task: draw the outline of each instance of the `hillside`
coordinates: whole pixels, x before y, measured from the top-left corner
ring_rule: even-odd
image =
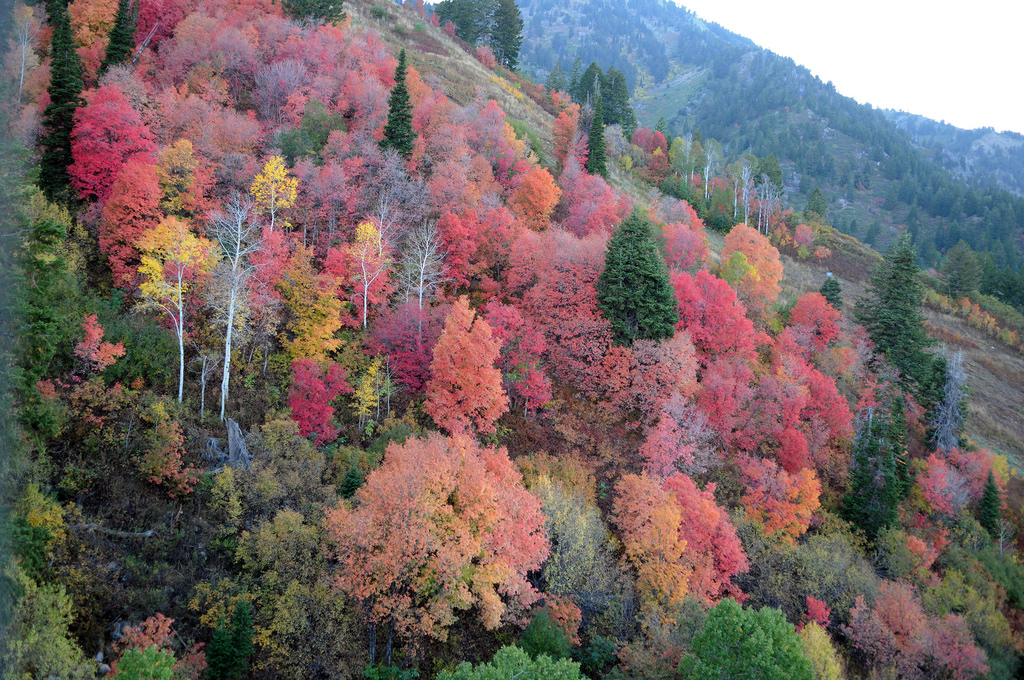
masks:
[[[911,241],[896,227],[884,256],[830,226],[832,210],[794,210],[794,198],[748,210],[728,198],[726,176],[702,178],[670,161],[668,139],[645,128],[628,141],[615,126],[600,129],[602,109],[581,105],[499,65],[492,48],[466,44],[418,3],[359,0],[339,4],[252,0],[142,0],[133,24],[126,0],[16,7],[8,23],[32,39],[9,41],[2,80],[0,106],[0,289],[0,678],[297,678],[625,680],[720,677],[1013,679],[1024,656],[1024,422],[1024,317],[968,286],[978,261],[960,260],[961,289],[920,270]],[[625,5],[638,23],[629,41],[591,43],[626,60],[688,42],[672,6],[638,0]],[[643,87],[706,88],[713,67],[635,76]],[[542,6],[570,36],[596,35],[618,17],[572,24],[580,4]],[[753,45],[698,22],[691,28],[747,54]],[[828,144],[849,153],[857,135],[837,131]]]

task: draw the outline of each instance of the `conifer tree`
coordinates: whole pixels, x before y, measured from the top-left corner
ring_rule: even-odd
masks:
[[[574,100],[578,102],[580,101],[576,98],[580,84],[580,80],[582,76],[582,66],[581,57],[576,57],[570,70],[567,84],[568,88],[567,91]]]
[[[841,296],[842,291],[841,286],[835,276],[828,276],[819,291],[829,304],[836,310],[840,310],[843,304]]]
[[[344,19],[346,15],[343,9],[343,0],[282,0],[282,8],[289,17],[301,21],[307,21],[312,20],[318,22],[336,23]]]
[[[601,99],[599,95],[594,104],[594,112],[590,127],[588,146],[588,155],[586,169],[591,174],[607,178],[608,174],[606,151],[604,136],[604,126]]]
[[[638,125],[635,113],[629,101],[630,97],[627,83],[624,74],[614,67],[609,67],[605,73],[601,83],[601,97],[603,105],[604,124],[609,125],[620,125],[627,140],[631,138]]]
[[[806,208],[806,212],[812,212],[824,218],[827,211],[827,200],[820,188],[821,187],[816,187],[808,198],[808,202]]]
[[[998,535],[1002,501],[1001,495],[993,474],[990,470],[984,486],[978,509],[978,521],[994,538]]]
[[[916,278],[920,270],[916,263],[916,253],[909,235],[903,235],[890,249],[871,275],[866,297],[858,299],[854,318],[865,327],[875,345],[875,352],[882,355],[899,371],[901,382],[906,386],[913,386],[919,391],[926,389],[934,365],[924,350],[933,342],[926,335],[922,311],[923,288]]]
[[[668,270],[653,237],[651,220],[635,208],[633,213],[619,225],[608,245],[603,270],[597,282],[598,302],[605,316],[611,324],[614,339],[617,345],[628,345],[637,339],[663,339],[672,337],[679,318],[678,306],[670,283]]]
[[[111,67],[128,61],[132,56],[134,48],[134,18],[130,9],[131,0],[119,0],[114,23],[109,35],[108,46],[100,70],[101,74]]]
[[[496,0],[492,17],[490,37],[491,46],[499,64],[506,66],[509,70],[515,70],[518,65],[518,59],[523,38],[522,34],[523,22],[519,9],[514,0]]]
[[[406,83],[407,61],[404,47],[400,53],[395,73],[395,84],[390,94],[387,124],[384,129],[384,139],[379,143],[382,149],[393,149],[402,156],[407,159],[411,156],[416,135],[412,128],[412,107]]]
[[[207,652],[207,677],[213,680],[238,680],[247,674],[249,659],[253,652],[253,621],[250,605],[244,599],[236,606],[229,626],[223,619],[215,630]]]
[[[65,6],[53,2],[50,7],[54,29],[51,45],[51,72],[49,89],[50,102],[44,111],[42,147],[39,186],[49,200],[56,202],[66,202],[72,199],[68,169],[73,161],[71,146],[71,134],[76,110],[82,104],[81,95],[83,84],[81,65],[74,43],[69,14]]]
[[[667,139],[671,139],[668,128],[668,124],[664,116],[660,116],[655,126],[655,131],[661,132],[663,136]]]
[[[568,79],[560,63],[556,63],[550,72],[545,82],[545,87],[549,92],[560,91],[564,92],[569,90]]]

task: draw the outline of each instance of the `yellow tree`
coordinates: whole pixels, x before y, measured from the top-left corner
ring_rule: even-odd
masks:
[[[358,417],[360,431],[364,428],[372,412],[376,409],[379,419],[379,407],[380,393],[378,389],[378,383],[380,378],[382,358],[378,355],[370,362],[361,378],[353,396],[355,410]]]
[[[278,211],[291,207],[296,202],[298,179],[289,175],[283,159],[279,156],[273,156],[267,162],[260,173],[256,176],[250,189],[250,193],[255,200],[258,209],[270,217],[269,231],[273,231]],[[282,226],[286,228],[290,226],[285,222]]]
[[[167,217],[156,226],[143,234],[136,244],[142,254],[139,272],[143,280],[140,287],[144,307],[162,310],[168,316],[178,340],[179,350],[179,373],[178,402],[182,401],[184,377],[184,343],[187,293],[192,283],[208,269],[212,262],[211,258],[212,244],[207,240],[192,233],[187,224],[174,217]]]
[[[328,273],[317,273],[312,264],[312,249],[298,246],[292,256],[282,280],[277,284],[289,313],[289,318],[282,336],[282,343],[290,358],[326,359],[328,353],[337,350],[342,341],[333,336],[341,327],[341,315],[342,303],[336,295],[337,280]]]
[[[350,251],[354,259],[358,262],[359,270],[356,276],[362,289],[362,318],[363,328],[367,326],[369,298],[375,293],[379,293],[380,286],[374,286],[376,282],[386,283],[384,275],[390,263],[384,238],[380,229],[371,221],[364,221],[357,226],[356,240],[350,247]]]

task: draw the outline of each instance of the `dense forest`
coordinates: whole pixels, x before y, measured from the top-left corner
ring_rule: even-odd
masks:
[[[529,9],[510,1],[447,0],[439,4],[322,0],[54,0],[15,5],[0,25],[5,48],[0,96],[0,334],[0,678],[11,678],[667,678],[1014,678],[1024,652],[1024,451],[984,445],[968,436],[971,367],[960,352],[938,348],[925,313],[939,308],[1017,361],[1024,327],[1015,311],[982,292],[990,270],[968,242],[951,248],[937,277],[921,272],[915,229],[895,230],[881,257],[835,230],[827,186],[794,205],[786,188],[792,160],[755,145],[728,157],[725,133],[702,123],[705,134],[637,120],[627,93],[641,73],[626,61],[568,65],[550,88],[528,78]],[[657,52],[662,42],[640,32],[623,50]],[[944,180],[932,188],[985,198]],[[1001,193],[977,210],[998,212]]]

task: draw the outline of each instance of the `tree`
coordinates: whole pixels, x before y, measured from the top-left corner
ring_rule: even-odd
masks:
[[[14,39],[19,53],[18,58],[18,94],[16,102],[20,107],[26,73],[39,63],[33,48],[33,44],[40,31],[41,23],[36,17],[33,8],[21,3],[16,4],[12,13]]]
[[[807,293],[799,298],[790,313],[790,322],[792,326],[807,337],[812,348],[818,352],[823,352],[840,334],[841,315],[835,308],[829,305],[825,297],[818,293]]]
[[[417,135],[412,126],[412,106],[406,83],[407,61],[404,47],[400,53],[394,76],[395,84],[391,91],[389,101],[387,122],[384,128],[384,137],[380,142],[381,150],[392,148],[405,159],[409,159],[412,154],[415,140]]]
[[[594,111],[590,127],[588,140],[588,154],[586,168],[588,173],[606,178],[608,177],[607,158],[604,135],[605,124],[604,123],[602,101],[599,95],[593,105]]]
[[[249,658],[253,653],[253,621],[251,607],[246,600],[241,599],[234,608],[230,623],[222,619],[217,625],[207,651],[207,677],[211,680],[239,680],[244,677],[248,668]]]
[[[287,15],[298,21],[307,21],[313,23],[324,23],[336,24],[345,19],[346,15],[343,9],[343,0],[282,0],[282,8]]]
[[[254,208],[269,215],[270,219],[269,230],[273,232],[276,222],[276,217],[278,212],[294,205],[297,195],[298,178],[289,176],[288,169],[280,156],[272,156],[265,164],[262,170],[254,179],[249,192],[254,200]],[[291,226],[286,222],[281,225],[285,228]]]
[[[133,55],[134,47],[134,18],[131,8],[131,0],[119,0],[113,26],[110,32],[105,55],[100,68],[101,76],[109,67],[126,62]]]
[[[67,168],[75,161],[72,152],[72,133],[75,123],[75,114],[81,103],[81,93],[84,87],[80,60],[73,40],[69,15],[66,6],[55,2],[50,6],[56,10],[51,17],[54,30],[50,48],[51,64],[50,69],[49,102],[44,111],[43,122],[43,136],[40,142],[42,150],[39,185],[48,199],[54,202],[67,202],[72,198],[69,192],[70,178]]]
[[[175,659],[170,650],[153,645],[142,649],[133,647],[125,651],[118,663],[117,677],[127,680],[173,680]]]
[[[514,0],[496,0],[492,16],[492,27],[490,33],[490,44],[499,63],[513,71],[517,68],[520,50],[523,38],[522,33],[523,23],[518,6]]]
[[[923,286],[917,279],[920,270],[916,263],[917,255],[909,233],[902,236],[890,247],[883,260],[872,273],[865,297],[858,299],[855,310],[855,319],[864,326],[875,345],[875,353],[882,355],[899,371],[901,383],[921,390],[926,383],[932,362],[925,351],[933,342],[926,334],[922,306],[924,291]]]
[[[736,289],[738,297],[746,306],[754,319],[762,322],[767,319],[769,313],[781,290],[780,284],[783,274],[783,268],[778,251],[766,237],[746,225],[736,225],[725,238],[725,244],[720,254],[723,264],[723,277]],[[735,267],[736,260],[732,258],[737,254],[744,255],[741,266]]]
[[[998,536],[1001,517],[1002,495],[996,482],[992,470],[988,474],[978,506],[978,521],[994,538]]]
[[[444,282],[449,280],[445,261],[447,253],[436,225],[432,220],[424,223],[408,235],[404,245],[401,266],[398,276],[400,282],[405,290],[407,298],[416,297],[418,309],[422,311],[425,303]]]
[[[250,198],[234,193],[223,211],[216,211],[210,215],[211,234],[218,244],[221,259],[216,276],[215,288],[216,296],[214,305],[218,312],[218,320],[225,326],[225,342],[221,388],[220,419],[224,421],[226,403],[229,390],[233,337],[236,319],[240,311],[244,309],[247,296],[247,284],[253,270],[248,258],[259,249],[259,230],[252,218],[254,203]]]
[[[816,187],[811,194],[807,201],[806,212],[811,212],[815,213],[823,219],[825,218],[827,210],[827,202],[823,192],[821,191],[820,187]]]
[[[833,308],[837,310],[841,310],[843,304],[841,295],[842,291],[841,286],[837,278],[829,273],[825,281],[822,285],[819,291]]]
[[[357,264],[358,269],[355,276],[358,285],[362,290],[360,295],[362,307],[362,324],[365,329],[367,325],[371,287],[381,278],[387,279],[387,272],[390,262],[386,248],[386,243],[377,225],[370,221],[364,221],[357,226],[355,242],[350,246],[350,252]]]
[[[139,289],[145,305],[163,310],[171,321],[179,345],[179,369],[178,402],[182,401],[185,369],[184,350],[186,304],[191,283],[209,268],[212,244],[204,239],[193,234],[185,223],[173,217],[168,217],[140,238],[137,245],[142,254],[140,273],[144,279]]]
[[[346,370],[332,362],[325,367],[310,359],[299,358],[292,361],[293,376],[288,401],[292,417],[299,425],[301,436],[317,435],[314,445],[318,446],[335,440],[338,435],[338,429],[333,422],[334,409],[330,403],[340,395],[351,394],[354,390],[346,383]]]
[[[762,680],[812,680],[814,676],[812,665],[804,653],[802,641],[780,610],[766,607],[759,610],[744,609],[735,600],[726,599],[710,610],[702,628],[692,639],[691,654],[683,658],[679,668],[685,676],[701,680],[724,678],[758,678]]]
[[[608,244],[603,272],[597,282],[598,302],[602,311],[611,324],[615,344],[628,345],[639,339],[657,340],[672,337],[679,315],[667,268],[654,241],[651,222],[647,216],[635,208],[633,213],[619,225]]]
[[[545,83],[546,89],[550,92],[557,92],[555,91],[565,92],[568,88],[568,80],[560,62],[556,62],[554,66],[549,73]]]
[[[542,654],[533,659],[518,646],[505,646],[498,651],[490,662],[481,664],[474,668],[469,662],[462,662],[454,672],[442,671],[438,676],[438,680],[507,680],[511,678],[518,680],[582,680],[585,676],[581,675],[579,663],[568,659],[553,659],[546,654]]]
[[[385,663],[390,664],[394,634],[412,641],[424,636],[444,641],[457,611],[476,607],[485,629],[493,630],[506,620],[514,620],[539,596],[526,578],[528,571],[539,569],[548,551],[539,501],[523,488],[520,475],[504,449],[482,448],[464,434],[446,438],[435,432],[425,439],[409,439],[403,444],[390,444],[382,465],[371,473],[356,495],[353,509],[342,503],[327,513],[324,524],[339,569],[334,584],[359,603],[369,629],[370,663],[375,662],[378,631],[386,629]]]
[[[502,388],[502,375],[494,365],[500,354],[501,342],[493,338],[491,328],[483,318],[475,318],[475,314],[469,307],[468,300],[463,295],[454,304],[438,341],[434,348],[431,366],[432,377],[427,384],[427,399],[422,408],[440,426],[453,433],[475,430],[484,433],[495,432],[494,421],[508,410],[508,398]]]
[[[963,364],[963,352],[958,350],[947,363],[942,399],[934,408],[930,425],[933,430],[932,438],[937,450],[948,452],[959,445],[966,418],[968,396],[966,386],[967,377]]]
[[[535,167],[520,176],[519,185],[512,195],[509,202],[515,211],[529,228],[536,230],[541,230],[550,226],[550,215],[557,205],[562,192],[546,168]]]
[[[977,255],[968,244],[961,240],[948,251],[940,269],[947,286],[947,295],[952,298],[957,299],[970,292],[977,290],[981,280],[982,272],[981,264]]]

